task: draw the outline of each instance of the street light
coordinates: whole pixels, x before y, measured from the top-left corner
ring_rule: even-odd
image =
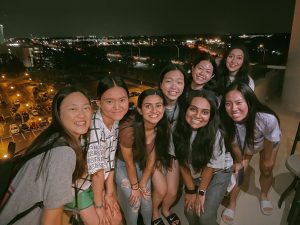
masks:
[[[263,44],[261,44],[258,46],[260,50],[261,48],[263,52],[262,64],[263,63],[264,65],[265,57],[265,49]]]
[[[177,45],[173,45],[177,48],[177,58],[178,60],[180,55],[179,54],[179,47]]]

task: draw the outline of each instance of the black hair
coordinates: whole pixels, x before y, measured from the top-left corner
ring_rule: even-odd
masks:
[[[58,140],[58,139],[62,138],[68,146],[69,145],[73,149],[76,155],[76,166],[74,171],[72,177],[73,182],[82,176],[85,170],[85,156],[80,145],[80,141],[69,132],[65,128],[62,123],[60,116],[60,107],[63,100],[69,95],[73,93],[78,92],[84,95],[90,102],[89,98],[85,92],[75,87],[71,86],[66,86],[58,91],[56,95],[54,96],[52,104],[52,121],[48,127],[38,136],[26,150],[25,154],[29,154],[29,153],[41,150],[41,147],[50,148],[43,157],[38,170],[37,177],[38,177],[42,169],[47,156],[50,151]],[[84,147],[87,148],[87,146]]]
[[[221,125],[217,109],[218,103],[217,99],[215,95],[212,91],[206,90],[200,90],[192,92],[188,99],[187,105],[184,112],[180,118],[174,133],[174,141],[176,156],[181,166],[188,166],[189,163],[191,163],[194,170],[198,172],[208,164],[213,156],[214,146],[216,139],[217,133],[220,133],[219,147],[222,152],[223,146],[223,138],[224,134]],[[197,97],[205,98],[209,102],[210,106],[210,116],[208,124],[196,130],[197,133],[193,143],[189,142],[192,134],[192,129],[185,119],[185,115],[187,111],[191,104],[192,100]],[[190,158],[190,149],[192,143],[192,148]]]
[[[156,126],[155,147],[154,145],[156,157],[156,164],[164,166],[165,168],[170,167],[170,158],[168,153],[169,149],[170,139],[170,135],[171,135],[169,123],[165,112],[162,118]],[[144,124],[143,116],[137,111],[136,111],[133,124],[134,132],[134,158],[139,164],[140,168],[145,168],[147,160],[146,143],[145,131]],[[146,89],[139,95],[138,99],[137,108],[141,108],[145,98],[152,95],[158,95],[163,101],[164,105],[167,105],[163,95],[161,91],[156,89]]]
[[[223,99],[222,99],[220,107],[220,111],[221,119],[223,124],[226,129],[226,132],[228,136],[228,143],[232,143],[236,134],[235,123],[230,117],[226,111],[225,105],[226,101],[226,96],[230,91],[236,90],[240,92],[244,98],[247,104],[248,108],[248,114],[243,122],[246,128],[246,134],[245,141],[248,146],[254,147],[254,141],[255,119],[258,112],[270,114],[275,116],[280,124],[280,120],[274,111],[270,108],[259,101],[256,96],[254,92],[246,83],[240,82],[234,82],[226,88]]]
[[[116,76],[108,75],[100,78],[99,81],[97,88],[97,97],[99,100],[104,93],[104,92],[111,88],[116,87],[122,87],[126,92],[128,97],[129,95],[129,94],[127,86],[123,79],[119,76]]]
[[[243,53],[244,57],[243,58],[243,63],[241,67],[235,76],[235,81],[238,82],[243,82],[247,84],[249,84],[250,79],[249,78],[250,74],[249,73],[250,57],[247,49],[246,46],[241,43],[237,42],[238,43],[235,43],[229,48],[225,51],[222,59],[218,68],[219,73],[220,75],[218,81],[219,90],[222,95],[224,95],[224,92],[226,88],[230,83],[229,76],[230,76],[229,71],[226,65],[227,58],[233,49],[240,49]]]

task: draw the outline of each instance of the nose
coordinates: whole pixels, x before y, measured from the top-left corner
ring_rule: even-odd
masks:
[[[197,119],[201,118],[201,111],[197,111],[194,115]]]
[[[157,112],[157,107],[156,106],[152,106],[152,112],[155,113]]]
[[[236,104],[232,104],[231,107],[232,112],[233,111],[237,110],[237,105]]]
[[[78,116],[80,117],[84,117],[86,114],[84,110],[85,109],[79,109],[78,112]]]
[[[116,109],[119,109],[120,107],[120,105],[118,101],[115,101],[113,106],[115,110]]]

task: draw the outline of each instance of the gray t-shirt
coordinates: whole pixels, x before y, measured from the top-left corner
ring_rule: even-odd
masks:
[[[266,139],[272,142],[280,142],[281,138],[281,131],[277,119],[274,115],[266,113],[257,113],[256,116],[255,120],[254,137],[254,148],[248,147],[250,146],[245,146],[245,153],[249,155],[252,155],[261,151],[264,147],[264,140]],[[240,140],[241,146],[244,146],[245,137],[246,133],[246,129],[244,124],[236,124],[237,129]],[[239,142],[236,134],[234,141],[234,143],[239,145]]]
[[[60,207],[72,200],[72,176],[76,163],[76,155],[72,148],[65,146],[61,146],[52,149],[50,153],[48,153],[49,161],[45,160],[43,171],[36,181],[36,172],[39,167],[41,159],[44,154],[41,154],[28,161],[20,170],[14,179],[11,186],[15,190],[0,215],[0,225],[5,225],[18,214],[34,205],[36,202],[43,201],[45,209],[52,209]],[[43,210],[39,208],[36,208],[24,217],[13,224],[16,225],[37,225],[41,224],[41,221]]]

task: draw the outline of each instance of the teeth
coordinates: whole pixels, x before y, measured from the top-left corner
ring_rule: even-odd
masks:
[[[76,122],[75,124],[79,126],[83,126],[87,123],[85,121],[83,122]]]
[[[196,119],[192,119],[192,123],[197,124],[201,123],[202,122]]]

